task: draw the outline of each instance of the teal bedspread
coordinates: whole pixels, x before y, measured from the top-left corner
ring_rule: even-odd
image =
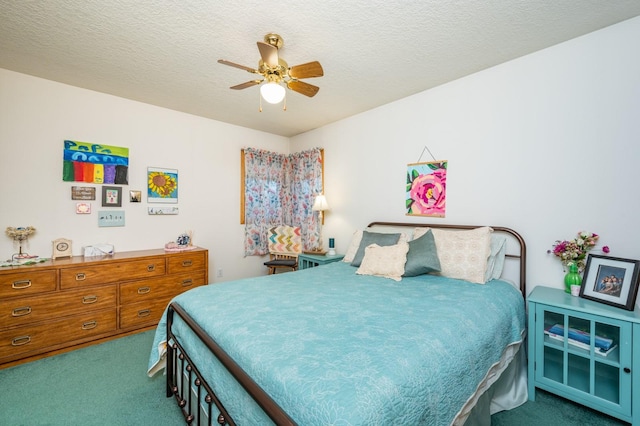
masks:
[[[493,364],[499,360],[505,347],[521,340],[525,326],[524,302],[521,293],[509,283],[497,280],[481,285],[430,275],[406,278],[399,282],[379,277],[355,275],[356,268],[340,261],[311,269],[203,286],[174,298],[299,425],[347,425],[404,424],[449,425]],[[179,320],[174,326],[178,338],[225,404],[235,421],[241,425],[269,424],[268,419],[248,397],[239,395],[241,389]],[[164,316],[158,327],[149,361],[149,371],[161,358],[157,347],[166,337]]]

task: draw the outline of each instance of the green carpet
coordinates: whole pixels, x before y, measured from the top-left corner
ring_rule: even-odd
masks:
[[[496,426],[613,426],[630,425],[619,420],[541,390],[537,390],[535,402],[529,401],[513,410],[500,412],[493,415],[491,425]]]
[[[185,424],[174,399],[165,398],[165,378],[161,373],[150,379],[146,374],[148,358],[153,339],[153,332],[149,331],[6,369],[0,371],[0,385],[3,391],[0,401],[0,424],[13,426],[60,425],[70,426],[81,425],[174,425]]]
[[[149,331],[7,369],[0,370],[0,385],[3,392],[0,398],[0,424],[13,426],[72,425],[151,425],[158,426],[185,424],[174,399],[165,398],[165,378],[161,373],[149,379],[146,372],[149,353],[153,338],[153,332]],[[527,403],[513,410],[495,414],[492,418],[492,426],[619,426],[625,423],[545,392],[538,390],[536,401]]]

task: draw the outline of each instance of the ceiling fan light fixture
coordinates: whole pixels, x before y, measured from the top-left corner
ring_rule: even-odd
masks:
[[[285,95],[285,88],[279,84],[275,82],[269,82],[262,85],[260,91],[262,98],[267,102],[273,104],[278,104],[284,99]]]

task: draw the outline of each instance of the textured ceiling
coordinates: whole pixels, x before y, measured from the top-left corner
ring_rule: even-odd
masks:
[[[143,0],[3,0],[0,4],[0,67],[60,82],[284,136],[292,136],[376,107],[495,65],[640,15],[640,0],[372,0],[353,2],[342,0],[309,1]],[[279,33],[285,41],[279,55],[291,65],[317,60],[323,65],[325,77],[305,80],[321,88],[313,99],[288,90],[286,112],[278,105],[263,104],[263,112],[259,112],[259,86],[235,92],[228,87],[256,78],[253,74],[217,63],[218,58],[257,68],[259,57],[256,42],[269,32]]]

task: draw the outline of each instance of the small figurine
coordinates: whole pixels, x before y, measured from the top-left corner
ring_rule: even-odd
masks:
[[[183,251],[190,250],[196,248],[196,247],[192,245],[192,232],[188,231],[187,233],[180,234],[175,242],[169,242],[164,246],[165,251]]]

